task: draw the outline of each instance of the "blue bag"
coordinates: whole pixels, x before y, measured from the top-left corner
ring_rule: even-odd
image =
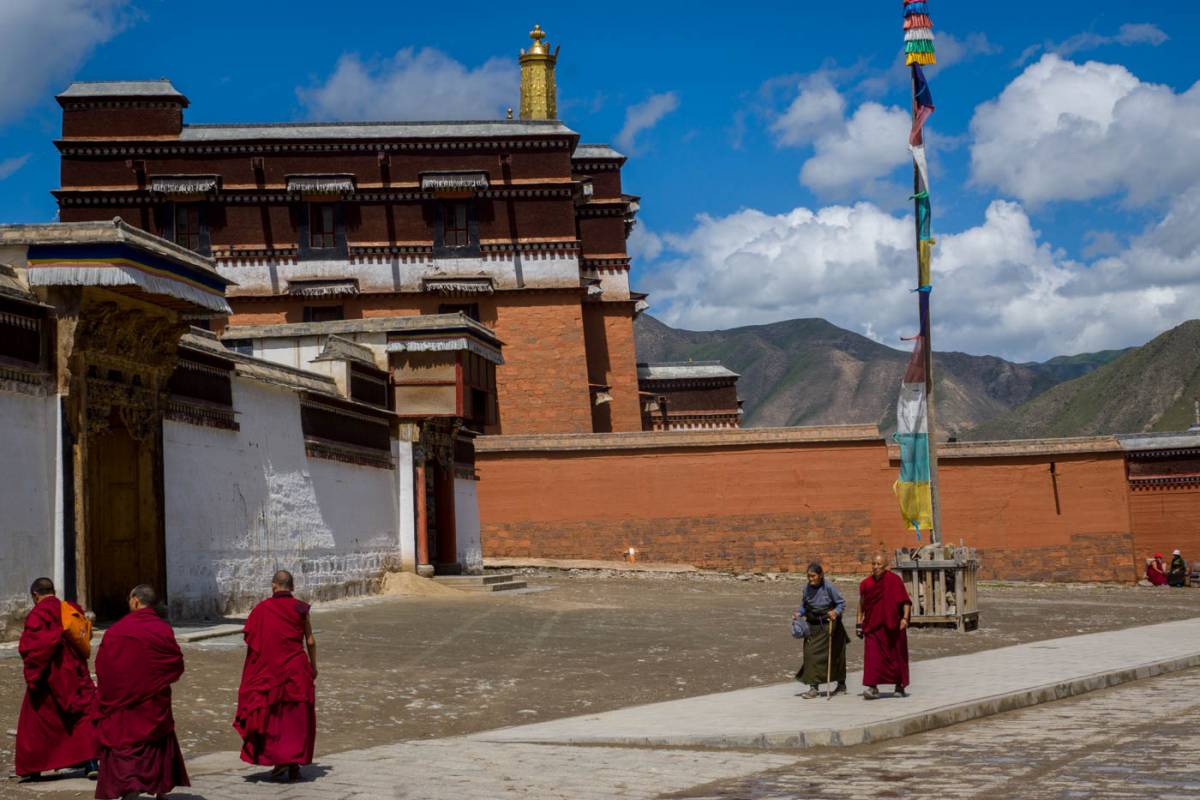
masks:
[[[808,637],[810,633],[809,625],[804,615],[798,617],[793,619],[791,623],[791,633],[794,638],[803,639]]]

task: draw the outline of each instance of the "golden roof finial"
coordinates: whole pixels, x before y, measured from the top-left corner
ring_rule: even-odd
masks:
[[[546,33],[541,29],[540,24],[535,24],[534,29],[528,33],[533,43],[527,50],[521,50],[519,61],[521,72],[521,87],[520,118],[525,120],[532,119],[556,119],[556,96],[555,67],[557,59],[557,49],[552,53],[549,44],[545,41]]]
[[[540,28],[540,24],[535,24],[534,29],[528,34],[534,43],[529,49],[529,53],[545,54],[548,50],[548,45],[543,42],[546,37],[545,32]]]

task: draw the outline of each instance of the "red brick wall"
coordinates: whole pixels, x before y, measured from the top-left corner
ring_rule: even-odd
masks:
[[[627,546],[638,547],[641,559],[731,570],[791,571],[803,568],[810,558],[821,558],[837,571],[862,571],[873,550],[914,544],[913,533],[903,528],[891,489],[897,472],[881,441],[743,446],[736,443],[763,431],[722,432],[727,447],[493,452],[484,441],[478,455],[484,555],[615,560]],[[1091,454],[944,460],[941,469],[945,541],[956,544],[960,538],[980,551],[983,577],[1015,580],[1132,581],[1138,570],[1121,452]],[[1200,491],[1179,502],[1175,518],[1149,508],[1144,519],[1137,516],[1139,536],[1151,542],[1152,520],[1183,519],[1200,500]],[[1058,504],[1048,468],[1052,459],[1056,465]],[[1200,558],[1200,536],[1192,523],[1195,549]],[[597,435],[594,442],[617,441],[616,437]]]
[[[116,107],[64,108],[62,132],[63,137],[107,137],[115,139],[151,136],[177,136],[182,129],[183,113],[181,106],[171,105],[164,107],[153,108],[130,106]]]
[[[817,557],[837,571],[862,570],[881,543],[891,546],[903,543],[905,534],[893,509],[886,449],[881,441],[836,444],[706,448],[661,448],[645,451],[504,454],[477,452],[484,555],[619,560],[627,547],[637,547],[641,561],[689,563],[705,568],[730,570],[799,571]]]
[[[632,303],[593,302],[583,304],[583,314],[589,382],[610,386],[611,402],[593,409],[593,431],[598,432],[641,431],[641,419],[632,318]]]
[[[625,223],[622,216],[597,216],[593,217],[580,217],[579,222],[579,233],[583,255],[601,255],[624,254],[626,250]]]
[[[496,296],[503,299],[494,306],[494,330],[503,343],[504,365],[497,368],[497,387],[501,431],[506,434],[563,432],[568,433],[586,433],[592,430],[591,404],[588,386],[580,294],[572,292],[506,292]]]
[[[943,460],[940,465],[944,541],[955,543],[961,539],[984,550],[981,574],[989,578],[1040,580],[1131,581],[1133,539],[1123,453],[1115,452],[1074,455]],[[1056,465],[1054,477],[1050,471],[1051,461]]]
[[[1146,558],[1157,552],[1162,552],[1169,559],[1173,549],[1180,549],[1184,558],[1189,562],[1200,559],[1200,486],[1194,485],[1137,488],[1131,492],[1130,501],[1134,535],[1134,554],[1136,564],[1140,572]]]

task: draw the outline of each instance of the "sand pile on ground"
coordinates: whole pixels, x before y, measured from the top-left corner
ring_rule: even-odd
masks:
[[[456,597],[461,598],[468,595],[468,593],[439,583],[429,578],[422,577],[412,572],[389,572],[384,574],[382,589],[382,594],[392,596],[437,597]]]

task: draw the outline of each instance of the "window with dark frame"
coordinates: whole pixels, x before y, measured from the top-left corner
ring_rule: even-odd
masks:
[[[199,252],[201,245],[201,230],[200,205],[192,203],[182,203],[174,205],[174,229],[173,233],[175,243],[188,249]]]
[[[470,244],[468,204],[462,202],[444,203],[442,216],[443,228],[443,246],[447,248],[467,248]]]
[[[309,247],[315,249],[333,249],[336,245],[335,212],[335,204],[325,203],[311,203],[309,207]]]
[[[449,314],[460,313],[477,322],[481,322],[479,306],[479,303],[457,304],[449,304],[443,303],[438,306],[437,314]]]
[[[303,322],[308,323],[339,321],[345,319],[343,306],[339,305],[327,305],[325,306],[305,306],[303,310]]]

